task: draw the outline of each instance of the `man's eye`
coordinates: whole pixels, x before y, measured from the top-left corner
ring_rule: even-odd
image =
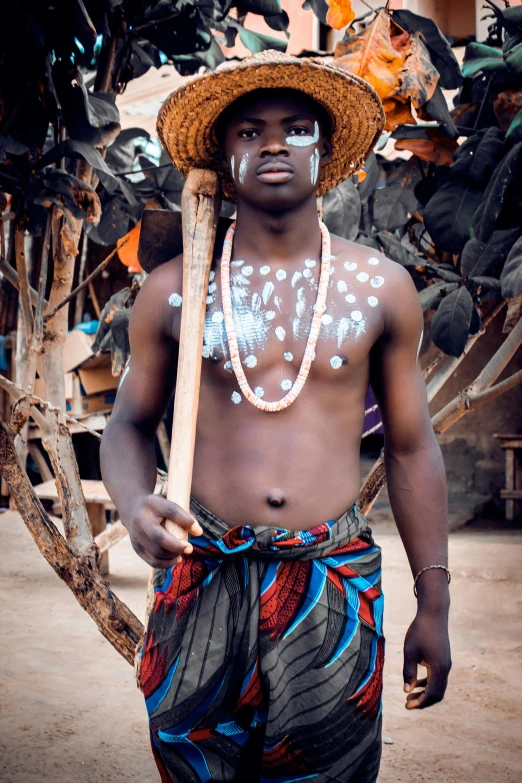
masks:
[[[289,136],[299,136],[312,135],[310,130],[306,128],[300,127],[296,128],[291,128],[288,133]]]
[[[239,133],[239,137],[244,138],[253,138],[258,135],[260,135],[258,131],[254,129],[244,129],[246,130],[241,130]]]

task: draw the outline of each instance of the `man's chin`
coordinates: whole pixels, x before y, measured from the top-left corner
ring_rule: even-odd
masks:
[[[250,197],[244,194],[238,195],[238,201],[243,200],[264,211],[285,211],[291,209],[300,207],[312,198],[315,200],[315,192],[300,193],[294,186],[292,182],[276,184],[259,183],[255,193]]]

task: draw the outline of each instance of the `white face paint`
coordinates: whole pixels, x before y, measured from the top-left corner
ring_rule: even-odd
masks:
[[[361,321],[363,317],[361,311],[357,310],[355,310],[351,312],[351,317],[353,321],[359,322]]]
[[[319,127],[317,121],[314,124],[314,135],[307,134],[300,136],[286,136],[286,143],[289,145],[299,147],[305,147],[310,146],[316,143],[319,139]]]
[[[177,293],[173,293],[169,296],[168,301],[169,305],[173,307],[180,307],[182,303],[182,296]]]
[[[240,162],[239,169],[239,181],[242,185],[244,182],[247,171],[249,159],[249,154],[245,153],[242,157]]]
[[[208,289],[208,293],[211,294],[215,293],[215,292],[217,289],[217,285],[215,282],[211,282],[209,285]]]
[[[234,155],[232,155],[230,160],[230,164],[231,170],[232,179],[235,179],[235,159]]]
[[[209,274],[209,283],[213,281],[215,277],[215,270],[211,270]]]
[[[420,353],[423,337],[423,329],[420,334],[420,335],[417,352],[417,361],[419,358]]]
[[[311,184],[315,186],[318,179],[320,158],[319,157],[319,153],[317,149],[315,149],[313,154],[310,157],[310,174]]]
[[[130,360],[129,360],[121,376],[120,382],[118,387],[121,387],[129,371],[130,367]],[[421,338],[422,340],[422,336],[421,334]]]
[[[211,318],[212,322],[217,324],[221,323],[224,319],[224,315],[222,311],[217,311],[213,313]]]

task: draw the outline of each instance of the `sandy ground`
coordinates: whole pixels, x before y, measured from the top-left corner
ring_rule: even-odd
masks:
[[[69,591],[43,559],[18,515],[11,512],[0,515],[1,640],[2,682],[0,701],[0,782],[5,783],[124,783],[156,783],[159,779],[149,751],[145,709],[130,666],[105,641]],[[385,623],[387,646],[384,709],[384,736],[393,742],[384,746],[380,783],[508,783],[522,780],[522,557],[522,534],[466,530],[451,535],[451,563],[453,568],[451,630],[454,666],[446,701],[424,712],[409,713],[404,709],[401,677],[403,636],[415,610],[410,575],[399,538],[383,513],[373,529],[384,553],[384,584],[387,600]],[[127,538],[111,551],[111,587],[141,617],[143,613],[147,567],[134,553]]]

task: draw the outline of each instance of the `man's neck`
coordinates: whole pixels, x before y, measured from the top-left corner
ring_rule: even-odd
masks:
[[[320,257],[321,238],[315,198],[294,209],[279,213],[263,211],[244,202],[238,204],[236,227],[233,253],[235,258],[243,257],[252,260],[270,260],[281,263],[307,257]]]

